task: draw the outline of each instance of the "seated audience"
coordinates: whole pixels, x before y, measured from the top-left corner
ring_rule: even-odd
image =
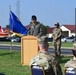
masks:
[[[73,45],[73,50],[72,48],[73,58],[71,59],[66,63],[65,62],[64,68],[65,66],[65,71],[70,73],[74,73],[75,72],[76,74],[76,43],[74,44]]]
[[[48,45],[46,36],[45,36],[38,38],[38,42],[39,50],[38,54],[33,57],[30,61],[29,66],[34,65],[38,65],[36,64],[41,65],[43,66],[45,71],[45,75],[62,75],[61,67],[60,66],[57,60],[52,56],[48,53]],[[37,66],[33,67],[36,68],[36,67]],[[39,68],[38,66],[37,68]]]

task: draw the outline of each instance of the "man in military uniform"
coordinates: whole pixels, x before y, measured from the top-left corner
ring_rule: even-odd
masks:
[[[32,35],[38,37],[40,37],[44,35],[43,30],[43,28],[41,24],[37,21],[37,18],[34,14],[31,19],[33,21],[31,22],[30,22],[27,35]]]
[[[59,26],[60,26],[58,22],[55,24],[55,28],[53,30],[53,35],[52,33],[53,41],[54,49],[56,57],[60,57],[61,53],[61,41],[62,31]]]
[[[73,43],[73,47],[72,51],[73,55],[73,59],[72,59],[66,63],[65,63],[64,67],[67,68],[74,68],[76,73],[76,42],[74,45]]]
[[[47,52],[48,50],[48,46],[46,42],[46,38],[45,40],[46,37],[42,36],[44,37],[38,38],[38,41],[39,45],[38,43],[39,49],[39,50],[38,54],[31,59],[29,65],[30,66],[34,64],[42,65],[43,66],[45,71],[45,75],[62,75],[62,73],[61,68],[57,60]]]

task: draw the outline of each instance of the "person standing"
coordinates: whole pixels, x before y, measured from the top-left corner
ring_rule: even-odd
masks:
[[[41,23],[37,21],[37,18],[34,14],[31,18],[32,21],[30,22],[27,35],[32,35],[38,37],[38,38],[44,35],[43,30],[43,26],[40,24]]]
[[[61,54],[61,41],[62,31],[59,26],[60,26],[58,22],[55,24],[55,28],[53,30],[53,35],[52,33],[53,41],[54,48],[55,54],[55,56],[59,58]]]

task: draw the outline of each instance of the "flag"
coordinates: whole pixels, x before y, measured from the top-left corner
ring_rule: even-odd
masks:
[[[9,36],[9,33],[5,33],[0,25],[0,37],[3,36]]]
[[[3,36],[5,37],[10,35],[7,33],[0,33],[0,37]]]
[[[11,31],[16,33],[19,34],[23,35],[27,35],[27,30],[22,24],[16,15],[11,11],[10,12],[10,20],[9,18],[10,25],[10,29]]]
[[[3,33],[3,30],[1,26],[0,27],[0,33]]]

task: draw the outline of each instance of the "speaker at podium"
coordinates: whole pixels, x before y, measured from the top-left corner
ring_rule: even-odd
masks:
[[[32,57],[33,58],[38,52],[38,42],[37,37],[28,35],[29,36],[23,36],[21,39],[21,64],[24,65],[29,65],[29,63]]]

